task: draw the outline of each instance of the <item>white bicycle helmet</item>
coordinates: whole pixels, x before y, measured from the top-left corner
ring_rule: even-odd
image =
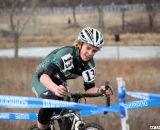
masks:
[[[79,33],[78,38],[81,42],[87,43],[99,48],[103,48],[102,47],[104,44],[103,35],[97,30],[93,28],[89,27],[83,29],[81,29],[83,30]]]

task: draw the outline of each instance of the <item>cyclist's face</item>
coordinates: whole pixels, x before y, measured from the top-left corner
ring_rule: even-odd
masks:
[[[99,49],[99,48],[96,47],[92,45],[84,43],[81,47],[80,54],[81,58],[83,61],[87,61],[91,59]]]

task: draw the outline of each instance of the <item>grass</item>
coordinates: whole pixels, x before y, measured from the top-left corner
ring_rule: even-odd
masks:
[[[115,94],[117,94],[117,86],[116,77],[123,76],[126,82],[127,90],[132,91],[150,92],[155,93],[160,93],[160,88],[159,90],[160,84],[159,80],[160,78],[160,59],[144,59],[142,60],[108,60],[104,61],[98,60],[96,62],[97,67],[97,71],[96,76],[97,74],[96,84],[101,86],[104,81],[108,80],[112,83],[114,90]],[[41,59],[33,58],[19,58],[15,59],[9,58],[0,58],[0,72],[1,76],[0,81],[0,90],[1,88],[0,94],[12,95],[27,96],[33,97],[34,95],[31,90],[31,83],[32,75],[36,69],[36,65],[41,61]],[[140,130],[145,129],[149,129],[149,125],[159,125],[159,111],[158,107],[151,107],[153,108],[142,109],[131,111],[129,111],[129,121],[131,129],[135,130],[136,129]],[[94,122],[98,122],[106,128],[110,130],[114,130],[115,129],[120,130],[120,124],[119,115],[111,113],[107,115],[101,115],[90,117],[84,119]],[[15,130],[19,129],[24,130],[30,126],[32,122],[30,121],[0,121],[0,129],[10,130],[9,129]],[[82,83],[83,83],[81,78],[77,78],[79,79],[68,81],[69,87],[71,91],[83,91]],[[87,99],[87,103],[92,104],[101,105],[105,104],[104,98],[99,98],[95,99]],[[1,112],[7,111],[12,112],[26,112],[31,111],[37,112],[37,109],[25,109],[21,110],[17,109],[1,109]],[[112,99],[112,104],[116,103],[118,102],[117,98],[113,96]],[[128,101],[136,99],[126,97]]]
[[[68,25],[67,21],[69,17],[72,18],[72,14],[60,14],[40,15],[36,15],[32,16],[25,29],[20,41],[20,47],[52,46],[61,45],[71,45],[83,27],[89,26],[97,28],[100,30],[102,30],[97,27],[98,21],[98,15],[95,13],[82,13],[75,15],[77,16],[77,20],[80,25],[80,27],[76,28],[72,27],[72,25]],[[160,14],[158,13],[155,19],[155,24],[154,31],[152,32],[148,31],[148,18],[146,13],[144,12],[127,12],[126,14],[126,18],[125,29],[123,32],[121,29],[121,13],[115,13],[107,12],[109,13],[105,13],[104,22],[105,20],[105,27],[106,29],[104,33],[103,33],[105,41],[105,45],[108,46],[113,45],[114,47],[117,43],[114,40],[114,36],[117,32],[118,33],[122,34],[120,35],[121,41],[118,43],[121,45],[160,45],[160,36],[159,31],[160,33],[159,27],[160,19],[159,21]],[[11,48],[15,46],[12,42],[12,41],[7,38],[0,37],[0,48]],[[8,20],[7,16],[0,16],[0,29],[7,30],[9,30],[8,25]],[[21,19],[21,21],[25,20],[27,16],[22,16],[20,15],[16,17],[16,20]]]

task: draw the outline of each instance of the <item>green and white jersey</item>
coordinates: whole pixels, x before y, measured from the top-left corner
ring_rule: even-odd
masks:
[[[67,46],[55,50],[48,55],[37,67],[36,72],[38,78],[40,78],[41,74],[45,73],[49,75],[54,82],[54,77],[56,73],[58,73],[62,79],[66,80],[70,79],[74,79],[78,77],[78,76],[82,76],[84,81],[84,85],[86,90],[90,88],[95,86],[95,64],[93,59],[91,59],[87,62],[83,62],[80,57],[79,52],[79,50],[73,46]]]

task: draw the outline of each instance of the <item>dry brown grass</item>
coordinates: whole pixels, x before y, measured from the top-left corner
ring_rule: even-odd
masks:
[[[69,45],[73,44],[76,36],[70,35],[72,36],[67,37],[61,36],[54,36],[56,37],[48,36],[33,36],[23,37],[22,41],[21,39],[20,47],[37,47],[56,46],[60,46]],[[132,34],[126,33],[128,34],[124,34],[120,35],[121,40],[118,44],[121,45],[131,46],[133,45],[138,46],[142,45],[143,46],[148,45],[146,46],[153,45],[160,45],[160,35],[155,33],[149,34],[151,33],[141,34]],[[14,44],[4,38],[0,38],[0,48],[13,48],[14,46]],[[105,35],[105,45],[108,46],[113,46],[117,45],[117,44],[114,40],[114,36],[112,35]]]
[[[159,80],[160,78],[160,59],[146,59],[142,60],[112,60],[102,61],[96,60],[97,68],[97,74],[96,72],[97,77],[96,84],[101,85],[105,80],[109,80],[113,85],[114,90],[116,95],[117,89],[116,77],[120,76],[124,77],[126,82],[127,90],[134,91],[151,92],[156,93],[160,93],[160,88],[159,90],[160,84]],[[31,79],[34,72],[37,64],[39,63],[41,59],[31,58],[19,58],[15,59],[9,58],[0,58],[0,90],[1,88],[0,94],[13,95],[25,96],[29,96],[33,97],[34,95],[31,90]],[[132,130],[136,130],[149,129],[149,125],[159,125],[159,112],[160,112],[158,107],[151,107],[153,108],[131,111],[129,113],[129,122]],[[107,116],[103,115],[95,116],[85,119],[94,122],[98,122],[102,125],[109,130],[120,130],[120,122],[118,114],[108,114]],[[11,130],[9,129],[16,130],[25,130],[30,126],[32,122],[28,121],[0,121],[0,129]],[[71,91],[77,91],[79,88],[79,91],[83,91],[83,87],[81,87],[82,83],[82,79],[78,78],[77,80],[71,81],[68,82]],[[104,98],[93,99],[87,99],[87,103],[92,104],[101,105],[105,104]],[[1,109],[1,112],[6,111],[15,112],[38,111],[35,109],[29,109],[31,110],[25,109],[21,110],[17,109]],[[119,102],[116,97],[112,97],[112,104]],[[134,100],[131,98],[127,98],[127,100]]]
[[[34,15],[27,25],[23,36],[20,41],[20,47],[44,46],[63,45],[68,45],[73,44],[73,43],[79,32],[83,27],[89,26],[97,28],[98,15],[95,13],[90,14],[86,13],[80,13],[82,14],[77,14],[77,21],[79,22],[80,26],[79,28],[75,28],[67,24],[67,20],[69,17],[72,18],[72,14],[64,14],[42,15]],[[121,33],[121,41],[118,43],[121,45],[160,45],[160,34],[155,32],[160,32],[160,31],[148,32],[147,28],[148,20],[146,13],[142,12],[127,12],[126,15],[126,30],[124,34],[121,30],[121,13],[105,13],[105,23],[106,31],[104,32],[105,44],[106,46],[111,45],[116,45],[115,41],[114,40],[114,34],[117,33]],[[13,43],[9,40],[7,40],[4,38],[0,38],[0,48],[8,48],[13,47]],[[8,18],[5,16],[0,16],[0,29],[4,29],[8,30]],[[159,13],[156,17],[155,22],[156,26],[154,27],[159,30],[159,25],[160,21],[159,19],[160,15]],[[17,19],[26,19],[27,16],[17,16]]]

